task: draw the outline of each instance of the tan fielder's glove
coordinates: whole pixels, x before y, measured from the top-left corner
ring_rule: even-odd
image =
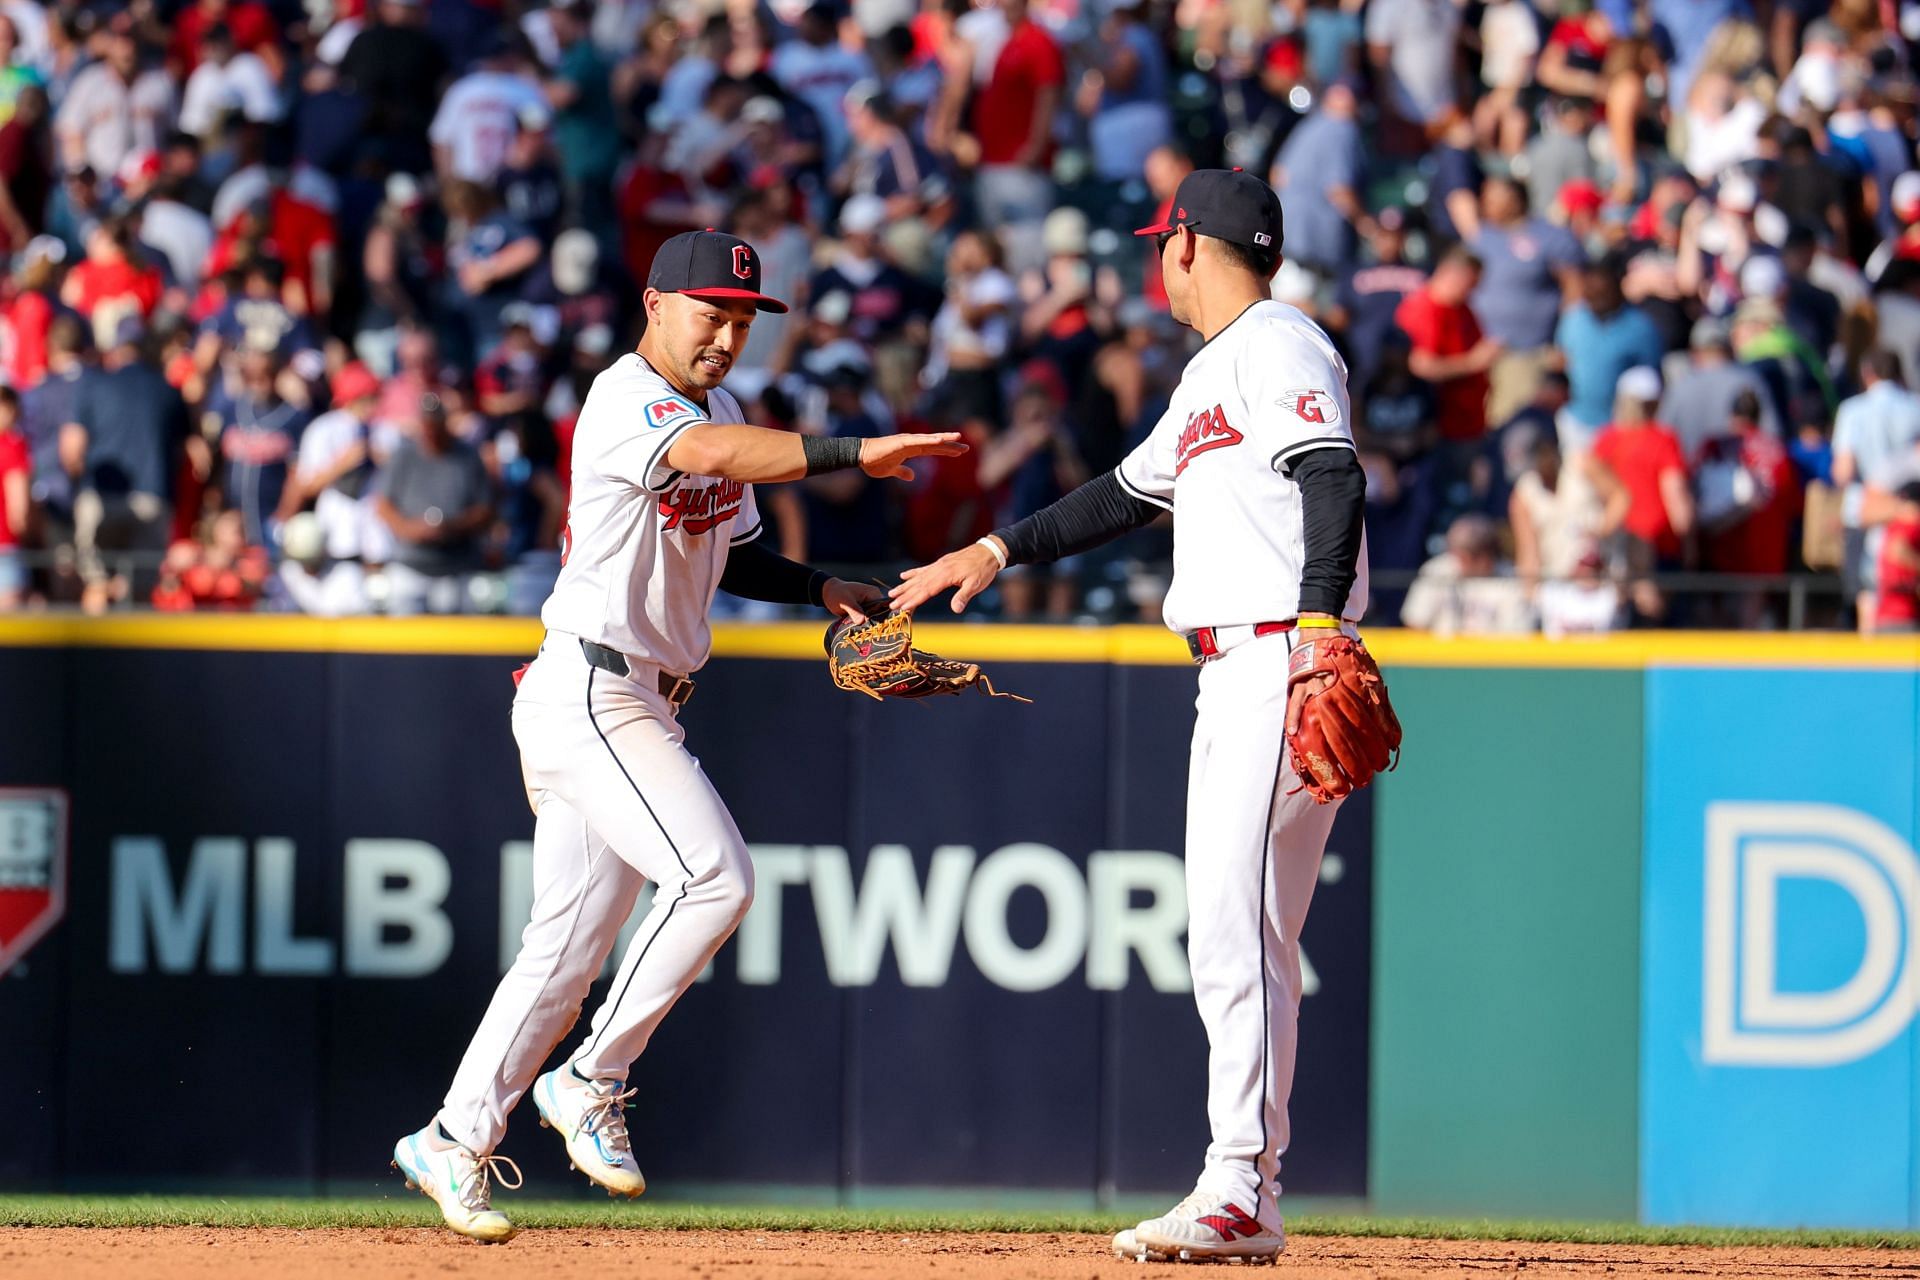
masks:
[[[1395,768],[1403,731],[1392,709],[1383,677],[1364,645],[1354,638],[1330,630],[1299,633],[1290,658],[1289,687],[1318,676],[1333,677],[1326,688],[1307,694],[1297,728],[1286,736],[1296,770],[1317,803],[1329,803],[1367,785],[1377,773]]]
[[[861,623],[842,618],[827,629],[825,641],[831,676],[839,688],[861,692],[872,698],[894,697],[914,699],[943,694],[956,694],[976,685],[989,695],[1027,702],[1031,699],[996,691],[978,665],[950,660],[912,648],[912,617],[906,612],[890,612]]]

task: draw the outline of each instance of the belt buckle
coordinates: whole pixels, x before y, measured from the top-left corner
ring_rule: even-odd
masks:
[[[663,692],[669,703],[677,707],[683,706],[690,700],[695,688],[695,683],[690,677],[674,676],[670,687]]]
[[[1192,660],[1196,663],[1203,663],[1219,654],[1214,628],[1204,627],[1186,634],[1185,638]]]

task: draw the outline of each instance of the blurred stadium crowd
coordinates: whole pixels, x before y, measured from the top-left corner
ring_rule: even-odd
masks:
[[[1286,257],[1274,294],[1313,313],[1347,352],[1382,619],[1442,630],[1601,630],[1620,625],[1915,625],[1920,597],[1920,172],[1913,172],[1920,5],[1882,0],[1485,0],[551,0],[186,0],[186,4],[0,1],[0,382],[0,607],[294,608],[319,613],[536,610],[557,568],[572,421],[592,376],[638,337],[638,287],[657,244],[687,227],[724,226],[760,247],[767,291],[797,303],[793,316],[763,316],[729,383],[757,422],[842,436],[956,427],[977,447],[901,488],[840,472],[782,488],[764,499],[786,554],[872,573],[951,548],[1112,466],[1155,422],[1195,340],[1168,317],[1150,251],[1132,238],[1196,163],[1268,172],[1286,207]],[[1169,534],[1159,528],[1097,555],[1002,581],[995,604],[1007,617],[1152,617],[1164,586]],[[1834,575],[1829,608],[1788,610],[1777,585],[1804,571]]]

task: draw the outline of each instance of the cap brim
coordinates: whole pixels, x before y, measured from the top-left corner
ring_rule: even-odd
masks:
[[[790,310],[787,304],[771,297],[750,290],[721,288],[717,289],[682,290],[678,291],[688,296],[702,299],[747,300],[754,302],[757,310],[777,314],[785,314]]]
[[[1162,222],[1154,225],[1137,229],[1133,234],[1138,237],[1157,235],[1173,230],[1175,226],[1170,222]]]

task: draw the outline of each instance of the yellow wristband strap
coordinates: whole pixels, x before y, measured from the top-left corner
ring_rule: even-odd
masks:
[[[1341,621],[1336,619],[1303,619],[1296,622],[1296,629],[1338,629],[1343,625]]]

